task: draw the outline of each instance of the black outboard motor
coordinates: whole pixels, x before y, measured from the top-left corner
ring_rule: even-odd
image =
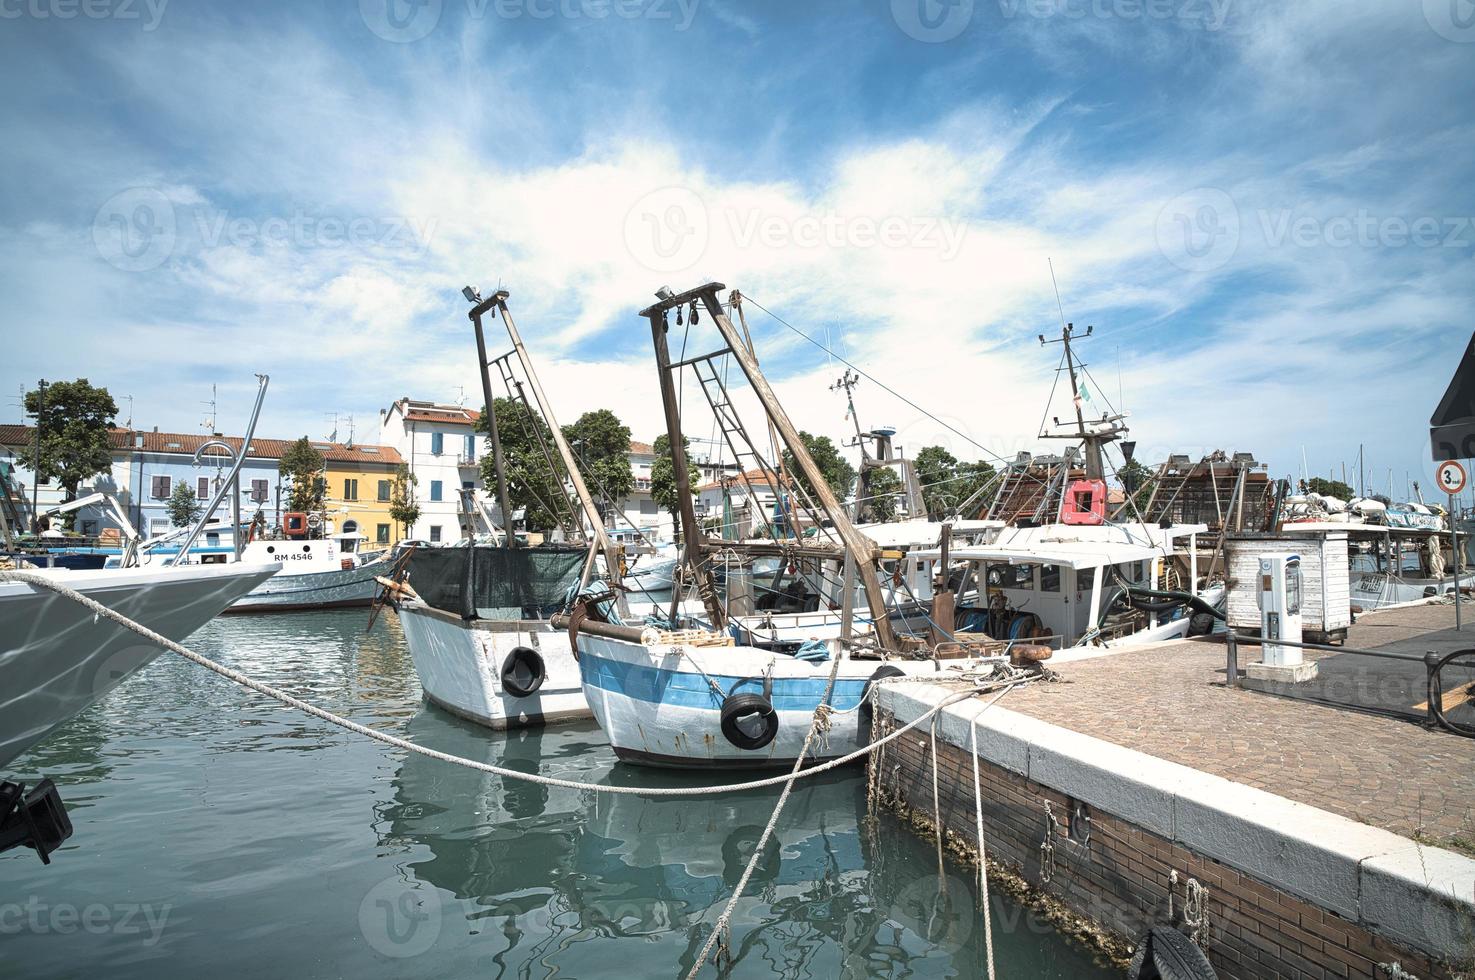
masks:
[[[50,853],[54,851],[72,835],[73,827],[54,783],[49,779],[43,779],[27,793],[25,784],[6,781],[0,783],[0,853],[18,846],[27,846],[35,850],[45,865],[50,863]]]

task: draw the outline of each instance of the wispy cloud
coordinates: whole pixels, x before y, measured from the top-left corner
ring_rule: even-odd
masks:
[[[608,404],[647,439],[661,428],[647,328],[634,314],[657,287],[717,278],[742,289],[1001,455],[1033,446],[1054,362],[1032,339],[1060,318],[1046,260],[1055,260],[1066,317],[1098,327],[1087,351],[1107,395],[1125,394],[1142,445],[1163,452],[1252,448],[1287,472],[1299,466],[1301,444],[1319,471],[1371,440],[1399,471],[1423,468],[1422,423],[1464,339],[1475,243],[1470,196],[1468,51],[1404,3],[1254,5],[1222,3],[1216,25],[1104,15],[1044,16],[982,5],[952,40],[919,40],[888,13],[699,6],[687,32],[665,24],[474,17],[449,4],[430,34],[409,44],[385,41],[356,18],[275,8],[234,15],[170,10],[157,31],[116,36],[91,25],[23,24],[0,43],[13,57],[0,79],[29,73],[57,94],[9,106],[2,160],[19,176],[0,196],[0,249],[9,282],[1,385],[84,373],[136,396],[135,419],[193,427],[179,381],[273,372],[272,429],[314,431],[333,410],[365,416],[402,393],[441,398],[476,389],[459,286],[505,284],[564,418]],[[801,425],[843,432],[833,361],[755,310],[760,352]],[[939,441],[968,456],[978,447],[866,385],[857,395],[867,423],[894,423],[910,448]],[[88,152],[83,132],[109,134],[110,153]]]

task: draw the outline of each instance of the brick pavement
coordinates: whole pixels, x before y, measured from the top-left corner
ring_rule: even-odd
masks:
[[[1404,835],[1421,833],[1443,841],[1454,835],[1475,842],[1475,740],[1424,729],[1413,723],[1223,686],[1225,651],[1221,644],[1189,642],[1059,665],[1063,683],[1024,688],[1009,694],[1004,706],[1048,722],[1252,786]],[[1349,646],[1371,648],[1454,626],[1453,607],[1440,605],[1377,612],[1361,616],[1348,638]],[[1241,666],[1259,658],[1258,647],[1241,648]]]

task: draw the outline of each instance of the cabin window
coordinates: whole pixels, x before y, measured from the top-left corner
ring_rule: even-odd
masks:
[[[390,525],[381,523],[376,525],[376,542],[380,544],[388,544],[390,540]]]
[[[429,528],[430,534],[429,540],[433,543],[441,542],[442,538],[442,527],[439,525],[434,525]]]
[[[358,480],[354,478],[346,478],[344,481],[344,501],[356,501],[359,499],[358,494]]]
[[[151,481],[152,491],[152,495],[154,499],[169,499],[171,492],[171,478],[167,476],[154,476]]]
[[[97,535],[98,531],[98,521],[94,520],[83,520],[81,523],[81,531],[84,536],[93,537]]]
[[[1042,564],[1040,568],[1040,590],[1044,592],[1059,592],[1061,587],[1061,575],[1060,566],[1052,564]]]
[[[438,480],[433,480],[430,484],[430,500],[433,502],[439,502],[443,500],[443,482]]]
[[[204,500],[209,498],[210,494],[210,481],[208,477],[198,477],[197,482],[196,495],[198,499]]]
[[[431,451],[432,455],[442,455],[444,447],[444,437],[443,433],[436,432],[431,434]]]
[[[391,482],[388,480],[379,480],[377,483],[377,500],[380,502],[389,502],[391,494]]]

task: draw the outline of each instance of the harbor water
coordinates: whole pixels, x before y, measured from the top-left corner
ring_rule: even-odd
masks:
[[[687,972],[751,855],[780,790],[697,798],[623,797],[513,782],[380,745],[271,703],[173,655],[167,654],[11,767],[13,779],[55,778],[69,806],[76,833],[46,867],[25,849],[0,856],[0,977],[400,977],[674,977]],[[709,965],[704,975],[742,977],[984,977],[983,929],[973,872],[949,861],[939,877],[934,848],[884,813],[868,822],[863,770],[858,767],[800,782],[735,914],[722,973]],[[593,723],[498,735],[424,705],[398,623],[390,612],[367,634],[365,610],[218,618],[193,636],[190,647],[340,714],[445,752],[594,783],[660,786],[700,784],[701,777],[618,765]],[[991,906],[999,977],[1086,978],[1112,975],[1024,910],[996,893]]]

